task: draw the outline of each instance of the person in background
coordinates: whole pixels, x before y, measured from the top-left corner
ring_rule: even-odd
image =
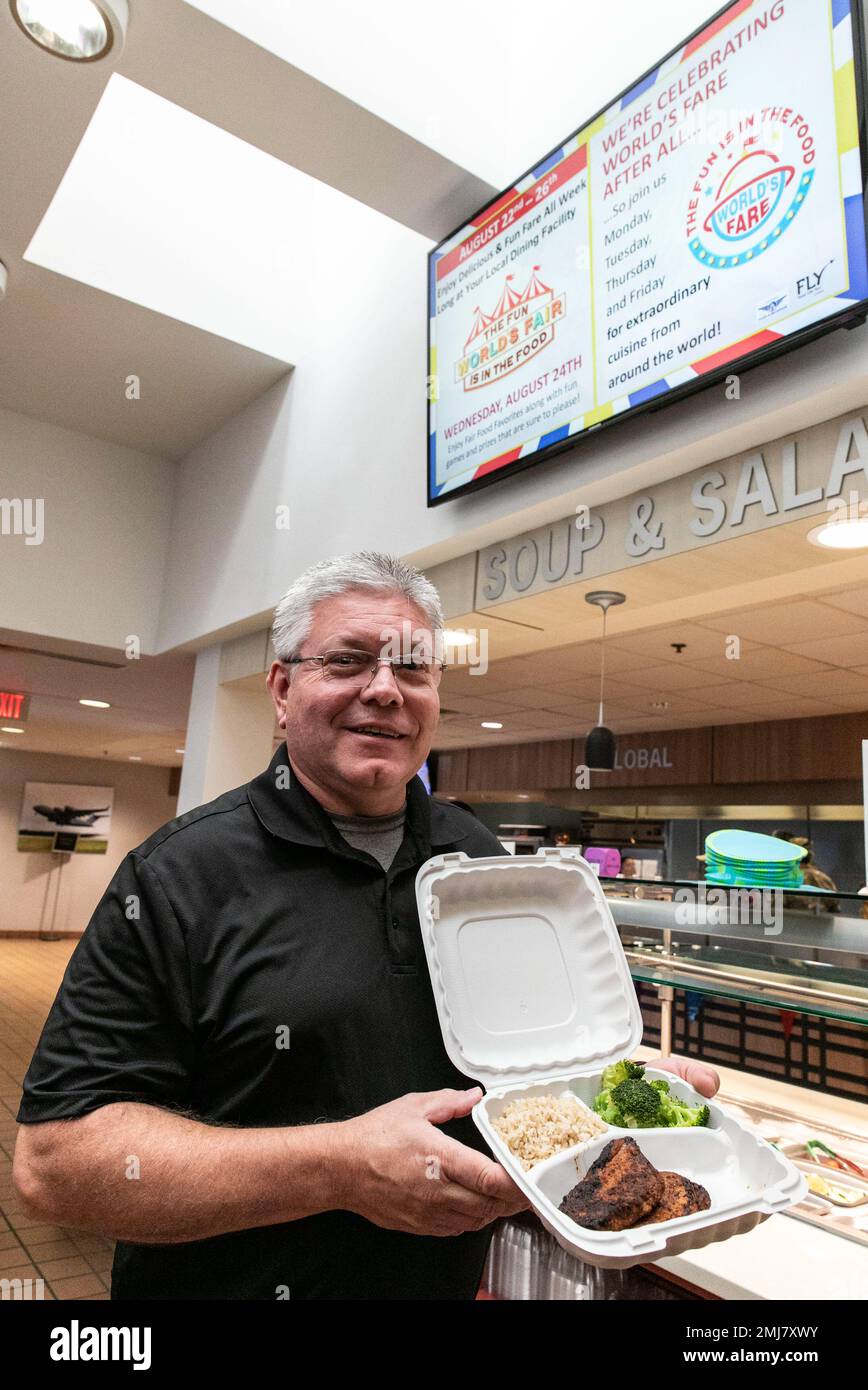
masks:
[[[626,858],[622,860],[620,876],[626,878],[635,878],[637,875],[637,864],[635,859],[631,858]]]
[[[813,862],[813,846],[807,837],[797,836],[781,831],[775,831],[774,835],[806,850],[806,854],[799,866],[805,888],[817,888],[827,892],[834,892],[837,886],[834,880]],[[785,895],[783,907],[805,910],[812,910],[835,913],[840,911],[838,900],[831,898],[822,899],[816,906],[806,903],[804,898],[791,896],[788,901]]]

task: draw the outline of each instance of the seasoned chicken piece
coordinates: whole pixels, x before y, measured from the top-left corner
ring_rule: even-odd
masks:
[[[648,1225],[707,1210],[710,1206],[710,1195],[703,1186],[675,1172],[660,1170],[660,1176],[663,1180],[664,1190],[658,1206],[644,1219]]]
[[[564,1197],[559,1209],[580,1225],[593,1230],[617,1231],[642,1223],[661,1200],[664,1189],[663,1178],[646,1158],[632,1138],[624,1137],[609,1142],[581,1181]]]

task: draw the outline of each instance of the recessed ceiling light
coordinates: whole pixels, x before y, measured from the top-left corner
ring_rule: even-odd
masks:
[[[111,707],[109,702],[92,699],[80,699],[79,702],[82,706],[97,708],[109,708]]]
[[[649,709],[657,711],[666,711],[669,707],[669,701],[665,700],[661,700],[659,701],[655,701],[649,702]]]
[[[10,0],[12,14],[22,31],[35,43],[50,53],[66,60],[85,62],[97,61],[112,51],[119,53],[124,41],[129,15],[127,0]]]
[[[179,754],[185,754],[185,748],[176,748],[174,751]]]
[[[0,731],[5,733],[16,734],[22,734],[26,731],[24,729],[11,726],[1,726]]]
[[[808,540],[813,544],[823,548],[844,550],[864,548],[868,548],[868,518],[862,517],[840,520],[829,520],[809,531]]]
[[[465,630],[455,629],[443,629],[443,640],[446,645],[455,647],[469,645],[475,641],[474,634]]]
[[[481,721],[481,727],[491,729],[501,729],[504,725],[500,722],[494,721]]]
[[[129,755],[128,760],[133,761],[142,761],[142,757],[137,755]]]

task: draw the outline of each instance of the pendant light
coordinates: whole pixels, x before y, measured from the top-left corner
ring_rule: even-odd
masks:
[[[585,763],[590,770],[607,771],[614,769],[616,743],[614,733],[604,725],[604,686],[606,621],[608,609],[626,601],[626,594],[614,591],[593,591],[584,596],[586,601],[602,609],[603,615],[603,630],[601,648],[600,694],[598,723],[587,736],[585,747]]]

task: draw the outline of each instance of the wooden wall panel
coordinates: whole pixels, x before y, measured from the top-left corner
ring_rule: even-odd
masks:
[[[700,728],[647,733],[616,735],[616,761],[621,767],[613,772],[594,771],[590,775],[590,788],[704,785],[712,781],[712,732],[710,728]],[[584,764],[585,739],[575,739],[573,743],[573,767]]]
[[[861,778],[861,741],[868,737],[868,713],[720,726],[714,730],[713,781],[731,783],[830,780]]]
[[[467,788],[467,775],[468,749],[462,748],[453,750],[445,750],[437,754],[437,766],[434,787],[435,793],[445,793],[460,796]]]
[[[468,750],[468,775],[466,785],[468,791],[552,789],[571,787],[573,782],[572,742],[569,738],[531,743],[495,746],[486,748],[472,748]]]
[[[743,784],[827,784],[840,782],[861,783],[861,741],[868,738],[868,713],[851,714],[617,736],[617,771],[591,773],[591,789],[618,788],[721,786],[731,789]],[[512,791],[574,788],[575,768],[584,763],[584,739],[562,739],[444,751],[439,754],[437,789],[460,796],[465,791]]]

